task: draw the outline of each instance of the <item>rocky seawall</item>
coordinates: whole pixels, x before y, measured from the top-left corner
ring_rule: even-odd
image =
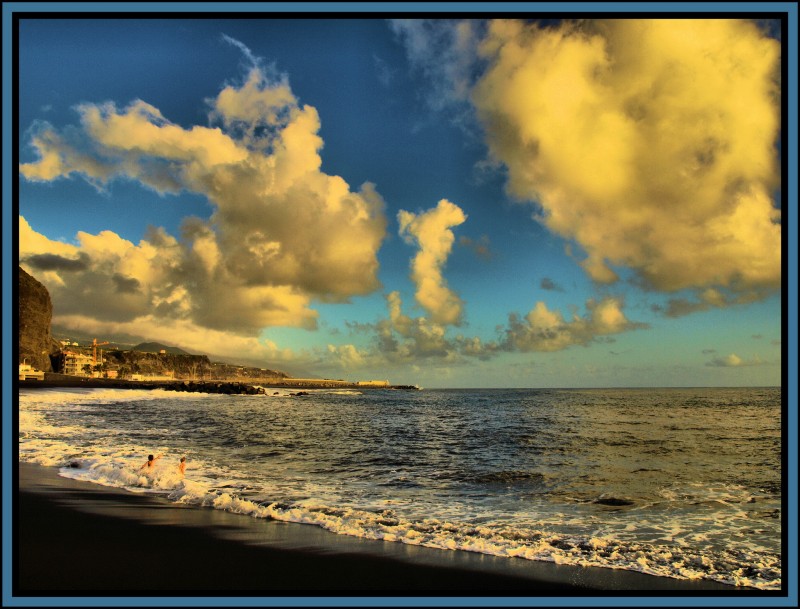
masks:
[[[59,388],[84,388],[145,390],[160,389],[173,391],[211,393],[238,395],[256,395],[266,393],[263,388],[248,383],[221,381],[141,381],[80,377],[49,373],[42,381],[32,380],[18,381],[20,388],[32,389]]]
[[[326,388],[322,385],[314,386],[306,382],[297,384],[288,379],[284,382],[260,384],[232,381],[187,381],[183,380],[165,381],[141,381],[80,377],[48,373],[42,381],[32,380],[18,381],[20,388],[94,388],[117,389],[161,389],[170,391],[238,395],[270,395],[269,389],[297,389],[302,391],[292,395],[306,395],[305,389],[313,389]],[[339,384],[336,389],[375,390],[354,384],[343,385]],[[392,390],[418,390],[416,386],[398,385],[380,388]]]

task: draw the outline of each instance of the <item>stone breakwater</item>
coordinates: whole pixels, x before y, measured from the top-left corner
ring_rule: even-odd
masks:
[[[244,383],[238,382],[194,382],[188,381],[180,383],[166,384],[162,389],[180,392],[189,392],[210,393],[234,395],[254,395],[265,394],[265,389]]]
[[[245,394],[256,395],[265,393],[264,388],[241,382],[215,381],[138,381],[68,377],[56,379],[48,378],[53,375],[47,375],[43,381],[19,381],[19,388],[89,388],[146,390],[157,389],[185,392],[215,393],[237,395]]]
[[[20,388],[64,388],[68,387],[118,389],[161,389],[170,391],[238,395],[269,395],[270,388],[295,389],[327,388],[323,381],[317,384],[307,382],[293,383],[290,378],[284,382],[264,384],[235,381],[190,381],[186,380],[162,381],[136,381],[112,379],[87,378],[53,374],[46,374],[43,381],[18,381]],[[361,390],[366,388],[353,384],[337,384],[335,388]],[[400,390],[418,390],[415,386],[399,385],[382,388]],[[307,395],[307,391],[299,391],[291,395]]]

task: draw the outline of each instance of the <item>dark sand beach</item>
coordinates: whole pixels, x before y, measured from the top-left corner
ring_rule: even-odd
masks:
[[[346,596],[515,596],[520,597],[618,595],[750,595],[749,591],[707,581],[683,581],[618,570],[566,566],[462,552],[454,552],[334,535],[317,527],[261,520],[207,508],[186,507],[160,498],[58,477],[57,469],[22,463],[18,465],[19,487],[15,508],[13,584],[15,596],[62,596],[91,595],[140,596],[148,594],[179,596],[211,595],[224,596]]]

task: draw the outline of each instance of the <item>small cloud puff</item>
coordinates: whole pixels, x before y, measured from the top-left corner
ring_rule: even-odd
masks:
[[[493,253],[490,247],[490,241],[488,235],[482,235],[479,239],[475,240],[465,236],[461,236],[459,239],[459,246],[472,250],[477,257],[484,260],[489,260],[493,258]]]
[[[756,357],[750,360],[745,360],[734,353],[732,353],[727,356],[715,358],[709,362],[706,363],[706,366],[715,367],[733,367],[756,366],[763,365],[766,363]]]
[[[549,291],[553,291],[564,292],[564,289],[557,283],[553,280],[545,276],[540,282],[540,288]]]

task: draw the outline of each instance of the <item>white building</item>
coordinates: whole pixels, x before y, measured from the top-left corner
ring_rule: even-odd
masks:
[[[44,380],[44,372],[37,370],[30,365],[31,364],[23,363],[19,365],[19,380]]]
[[[64,352],[63,373],[67,375],[80,376],[87,376],[84,367],[88,364],[91,368],[94,364],[92,356],[70,351],[71,352]]]

